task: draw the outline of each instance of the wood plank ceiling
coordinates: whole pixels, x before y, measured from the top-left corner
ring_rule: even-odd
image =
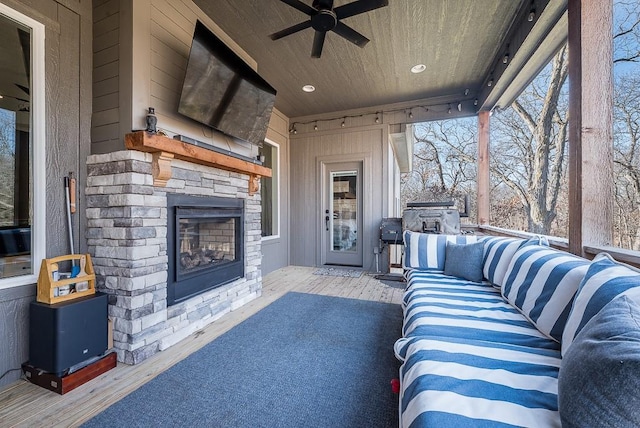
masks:
[[[437,97],[458,100],[468,88],[471,99],[479,93],[503,47],[514,19],[532,4],[529,0],[390,0],[388,6],[360,15],[348,18],[343,21],[372,41],[362,49],[332,32],[328,33],[321,59],[310,58],[314,30],[308,29],[276,41],[269,39],[270,34],[308,19],[306,15],[277,0],[194,0],[197,5],[258,62],[258,72],[278,90],[276,108],[292,118]],[[409,68],[421,63],[426,65],[426,72],[412,75]],[[309,95],[300,88],[308,84],[315,86],[317,90]],[[334,7],[348,3],[352,0],[335,0]],[[302,0],[310,5],[312,0]]]

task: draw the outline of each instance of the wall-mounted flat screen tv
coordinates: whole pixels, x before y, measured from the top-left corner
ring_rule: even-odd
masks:
[[[261,144],[264,140],[275,100],[276,90],[272,87],[203,24],[198,20],[195,29],[178,109],[179,113],[228,135],[255,144]]]

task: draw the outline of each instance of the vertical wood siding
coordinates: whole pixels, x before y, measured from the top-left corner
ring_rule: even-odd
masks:
[[[69,249],[67,230],[63,177],[71,172],[79,179],[78,188],[83,190],[83,181],[86,174],[85,162],[90,143],[91,99],[91,44],[91,27],[92,5],[90,0],[73,1],[69,0],[0,0],[4,4],[44,24],[45,28],[46,160],[46,189],[38,189],[46,192],[46,255],[50,257],[68,253]],[[28,304],[35,300],[35,284],[0,290],[0,344],[0,374],[10,369],[19,368],[22,363],[28,360]],[[79,234],[86,229],[84,217],[76,214],[73,221],[74,240],[76,251],[86,251],[86,243]],[[0,387],[19,379],[20,372],[15,370],[0,381]],[[83,194],[80,190],[78,213],[83,213],[85,208]],[[36,261],[35,271],[39,270],[39,261]]]
[[[319,195],[319,159],[335,157],[367,156],[371,159],[369,169],[363,172],[363,209],[366,213],[362,238],[364,258],[363,267],[368,270],[375,270],[373,248],[378,242],[380,221],[386,211],[382,196],[387,185],[386,177],[383,173],[386,160],[388,142],[384,136],[389,134],[385,126],[379,125],[364,128],[353,128],[330,131],[310,133],[291,138],[291,161],[290,165],[291,183],[291,231],[290,256],[292,265],[311,266],[318,264],[321,249],[318,234],[323,216],[321,212],[323,195]]]

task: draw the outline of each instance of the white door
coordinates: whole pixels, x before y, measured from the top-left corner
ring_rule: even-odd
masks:
[[[362,162],[326,163],[324,180],[326,184],[325,189],[323,215],[323,233],[324,263],[334,265],[363,266],[362,233]]]

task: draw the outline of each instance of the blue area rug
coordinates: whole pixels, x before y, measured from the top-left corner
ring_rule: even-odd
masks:
[[[393,343],[400,335],[402,315],[400,305],[299,293],[289,293],[284,296],[119,401],[83,425],[87,427],[151,427],[164,426],[211,427],[398,427],[398,396],[391,392],[390,380],[398,377],[399,362],[393,356]]]

